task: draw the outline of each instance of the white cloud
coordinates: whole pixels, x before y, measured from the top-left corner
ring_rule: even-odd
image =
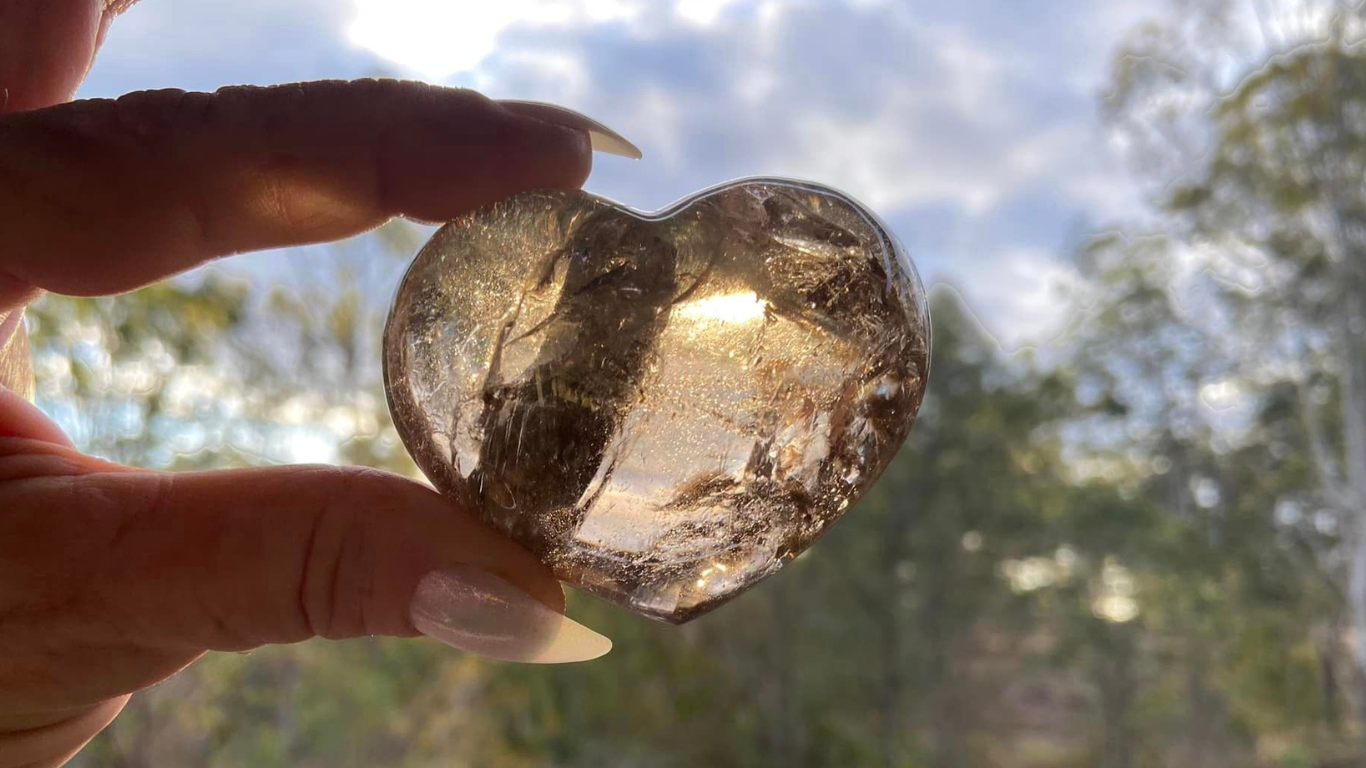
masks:
[[[592,85],[591,75],[583,57],[564,50],[515,50],[502,55],[507,66],[518,68],[527,77],[534,78],[545,92],[555,94],[553,101],[565,104],[578,104],[590,96]],[[495,81],[487,84],[483,90],[496,91],[499,84]],[[481,80],[486,79],[481,71]]]
[[[795,134],[787,149],[792,153],[786,164],[795,175],[849,190],[877,211],[892,212],[911,206],[947,200],[954,201],[972,214],[980,214],[989,208],[1004,190],[985,174],[960,173],[903,122],[904,115],[892,109],[881,115],[872,117],[843,117],[821,114],[809,114],[796,117]]]
[[[641,13],[641,4],[618,0],[579,0],[575,2],[553,2],[549,0],[499,0],[495,2],[455,3],[448,0],[353,0],[355,14],[347,33],[353,42],[406,69],[433,80],[441,80],[458,73],[474,70],[497,49],[502,34],[517,25],[574,28],[634,19]]]
[[[553,23],[563,20],[565,9],[554,4],[535,0],[502,0],[498,2],[461,4],[438,0],[355,0],[355,17],[349,29],[349,36],[352,41],[386,59],[429,78],[440,79],[457,72],[473,69],[494,51],[501,33],[515,23]]]
[[[945,82],[940,85],[947,101],[966,112],[992,110],[992,103],[1000,97],[1001,80],[1008,63],[1001,52],[989,50],[960,29],[940,28],[926,31],[918,36],[921,42],[932,43],[935,56],[940,62],[947,77]]]
[[[674,6],[675,15],[687,21],[704,26],[714,23],[721,14],[727,7],[735,4],[738,0],[678,0]]]
[[[1062,330],[1067,319],[1065,295],[1081,281],[1074,269],[1062,263],[1050,252],[1034,249],[1020,249],[993,254],[990,259],[991,269],[978,271],[970,282],[961,286],[972,302],[984,315],[985,324],[1005,350],[1013,350],[1025,345],[1051,340]]]
[[[631,122],[633,134],[645,137],[654,154],[661,160],[663,165],[676,167],[685,163],[682,116],[678,104],[661,88],[649,88],[642,93],[636,105],[634,118]]]
[[[120,16],[112,26],[80,96],[114,96],[130,90],[167,87],[208,90],[221,86],[246,82],[265,84],[331,77],[355,77],[354,62],[331,53],[339,47],[338,30],[344,22],[347,6],[340,0],[293,0],[287,4],[268,0],[243,0],[227,3],[216,0],[176,0],[139,3]]]

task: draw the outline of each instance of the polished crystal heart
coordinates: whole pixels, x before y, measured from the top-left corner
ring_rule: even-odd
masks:
[[[433,484],[539,555],[566,582],[652,618],[681,623],[715,607],[778,569],[808,547],[868,489],[895,454],[910,430],[927,381],[930,332],[923,288],[907,255],[872,213],[840,192],[813,184],[757,178],[707,190],[658,213],[640,213],[579,190],[526,193],[448,224],[422,249],[401,284],[383,340],[386,386],[395,422],[410,452]]]

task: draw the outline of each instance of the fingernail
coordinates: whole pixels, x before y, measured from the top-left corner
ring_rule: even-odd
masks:
[[[613,647],[610,640],[553,610],[508,582],[484,570],[470,566],[456,566],[428,573],[420,582],[410,606],[410,617],[415,628],[423,635],[464,651],[504,661],[547,664],[586,661],[605,655]]]
[[[500,100],[498,103],[513,113],[565,127],[583,130],[589,133],[592,150],[634,159],[641,159],[642,153],[636,146],[624,137],[601,123],[583,114],[561,106],[540,102],[513,100]]]

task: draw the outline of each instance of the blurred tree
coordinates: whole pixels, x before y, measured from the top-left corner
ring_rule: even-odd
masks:
[[[1220,454],[1209,429],[1171,433],[1179,419],[1153,420],[1147,432],[1112,428],[1132,413],[1124,383],[1151,388],[1147,374],[1115,377],[1122,368],[1175,371],[1212,358],[1170,311],[1169,295],[1149,284],[1162,277],[1160,248],[1136,259],[1115,242],[1092,249],[1093,277],[1115,294],[1094,304],[1092,363],[1041,370],[1024,357],[1006,358],[952,292],[936,291],[934,384],[911,440],[871,494],[816,548],[731,606],[682,628],[655,625],[575,595],[574,612],[616,639],[615,653],[597,664],[555,669],[488,664],[425,642],[308,643],[242,655],[215,655],[135,700],[124,717],[79,758],[84,765],[573,766],[1134,766],[1156,764],[1247,765],[1257,738],[1279,738],[1319,756],[1330,752],[1298,731],[1319,727],[1333,706],[1320,654],[1332,610],[1303,554],[1332,538],[1286,540],[1265,509],[1266,500],[1314,493],[1310,466],[1276,445],[1298,439],[1298,400],[1268,401],[1246,450]],[[299,294],[281,289],[262,299],[243,285],[211,274],[104,301],[47,298],[33,313],[42,397],[86,445],[106,455],[154,466],[221,466],[296,458],[294,446],[345,442],[330,458],[412,471],[387,422],[372,360],[382,301],[341,270]],[[1219,503],[1208,503],[1197,477],[1218,483]]]
[[[1205,331],[1203,370],[1189,369],[1188,396],[1243,392],[1261,402],[1263,416],[1280,416],[1281,444],[1304,449],[1313,478],[1281,496],[1264,499],[1266,516],[1274,506],[1300,528],[1322,571],[1344,595],[1356,652],[1355,706],[1366,732],[1366,531],[1366,347],[1360,342],[1366,323],[1366,63],[1359,46],[1366,23],[1360,5],[1334,2],[1298,2],[1275,8],[1227,2],[1180,3],[1169,22],[1140,29],[1118,59],[1108,108],[1117,130],[1154,186],[1170,239],[1162,250],[1168,283],[1156,290],[1187,305],[1185,326]],[[1221,379],[1210,377],[1212,364],[1223,369]]]

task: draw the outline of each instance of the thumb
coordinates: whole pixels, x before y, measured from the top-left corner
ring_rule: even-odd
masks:
[[[77,89],[92,63],[101,31],[112,14],[106,17],[100,0],[9,0],[0,3],[0,113],[34,109],[69,100]]]
[[[593,659],[610,649],[610,641],[562,615],[563,593],[549,570],[525,550],[425,486],[389,473],[359,468],[301,466],[190,473],[153,473],[103,463],[55,443],[0,437],[0,583],[31,584],[27,594],[45,606],[59,606],[72,617],[90,617],[88,643],[118,642],[165,650],[238,650],[318,636],[335,639],[372,635],[410,636],[421,633],[468,651],[511,661],[562,662]]]

